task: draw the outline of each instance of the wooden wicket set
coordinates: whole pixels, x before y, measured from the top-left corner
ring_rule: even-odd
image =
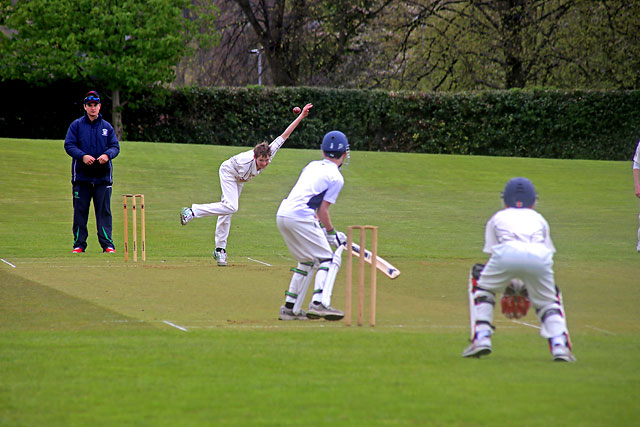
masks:
[[[352,277],[353,273],[352,258],[354,254],[358,257],[359,261],[358,270],[358,313],[357,322],[358,326],[362,326],[364,314],[365,274],[365,262],[367,258],[365,255],[365,242],[367,229],[371,231],[371,255],[370,259],[377,260],[378,227],[369,225],[354,225],[348,226],[347,239],[347,248],[353,248],[353,230],[359,230],[359,248],[364,249],[356,252],[352,250],[347,250],[346,265],[346,295],[345,322],[347,326],[351,326],[352,298]],[[376,276],[377,262],[370,262],[370,306],[369,308],[370,326],[375,326],[376,318]]]
[[[132,250],[133,254],[133,261],[137,262],[138,247],[137,246],[137,224],[136,201],[138,197],[140,198],[141,222],[141,249],[142,261],[146,261],[145,227],[145,201],[144,194],[123,194],[123,210],[124,216],[123,220],[124,228],[124,259],[126,263],[129,259],[128,230],[128,222],[127,203],[129,198],[131,198],[132,218],[132,240],[133,246]]]

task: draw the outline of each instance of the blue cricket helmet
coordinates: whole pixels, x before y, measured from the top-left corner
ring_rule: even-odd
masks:
[[[502,195],[505,206],[516,208],[530,208],[534,206],[537,196],[535,188],[533,184],[529,179],[522,177],[516,177],[509,180],[505,187]]]
[[[321,146],[321,150],[329,157],[334,158],[340,158],[344,152],[349,152],[349,144],[346,136],[341,132],[336,130],[327,133],[323,138]]]

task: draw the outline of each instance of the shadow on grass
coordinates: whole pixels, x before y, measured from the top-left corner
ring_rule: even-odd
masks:
[[[136,319],[130,318],[82,299],[77,298],[38,283],[4,271],[0,271],[0,331],[30,331],[53,330],[67,331],[72,330],[103,330],[126,329],[155,329],[153,325]]]

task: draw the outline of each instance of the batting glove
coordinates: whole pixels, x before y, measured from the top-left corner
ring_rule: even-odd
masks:
[[[344,233],[340,232],[337,232],[335,229],[333,230],[325,232],[327,233],[327,239],[330,245],[336,248],[346,243],[346,237]]]

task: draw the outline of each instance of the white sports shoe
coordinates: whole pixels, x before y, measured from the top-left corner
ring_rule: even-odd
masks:
[[[309,320],[304,310],[301,310],[299,314],[298,315],[294,314],[293,310],[285,307],[286,306],[281,306],[279,315],[278,319],[281,320]]]
[[[185,225],[194,218],[194,215],[192,209],[187,207],[184,207],[181,212],[180,215],[180,219],[181,223],[183,226]]]
[[[552,355],[554,361],[575,362],[578,360],[572,355],[571,350],[567,346],[561,345],[556,345],[551,348]]]
[[[640,240],[637,245],[637,252],[639,252],[640,254]]]
[[[308,309],[307,313],[307,317],[311,319],[325,318],[327,320],[332,321],[341,320],[344,316],[344,312],[336,309],[330,306],[326,307],[324,305],[311,302]]]
[[[479,339],[474,339],[470,345],[462,352],[462,357],[473,357],[478,358],[485,355],[489,355],[492,351],[491,341],[490,337],[486,337]]]
[[[213,251],[213,256],[217,262],[218,267],[219,266],[227,266],[227,254],[225,249],[216,250]]]

